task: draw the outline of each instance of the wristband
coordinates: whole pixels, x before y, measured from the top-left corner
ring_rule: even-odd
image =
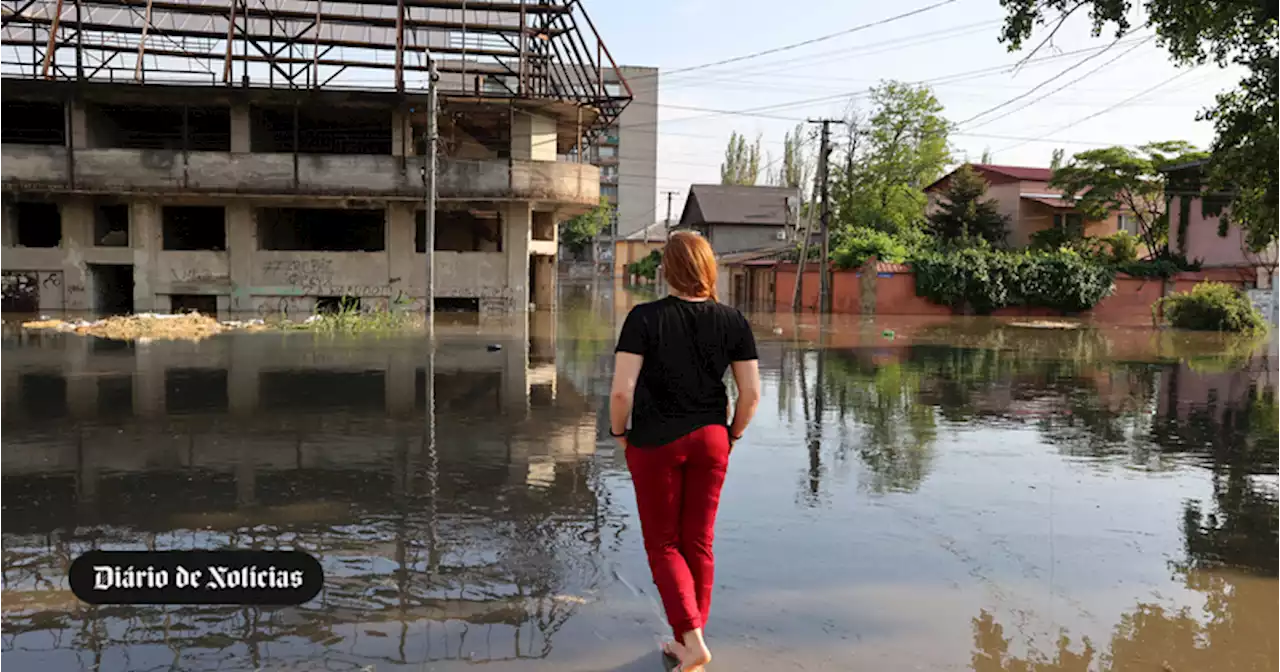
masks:
[[[619,433],[614,433],[611,427],[610,430],[610,436],[614,438],[622,438],[626,436],[626,431]]]

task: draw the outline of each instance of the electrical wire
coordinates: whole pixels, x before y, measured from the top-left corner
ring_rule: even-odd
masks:
[[[761,57],[818,43],[871,28],[888,24],[906,18],[927,12],[952,3],[957,0],[944,0],[933,4],[907,12],[815,38],[760,51],[701,64],[668,70],[664,73],[668,76]],[[658,76],[657,74],[644,74],[628,79],[632,81]]]
[[[1115,110],[1156,90],[1204,66],[1195,66],[1166,79],[1159,83],[1104,109],[1057,128],[1047,133],[1049,135],[1068,129]],[[1027,140],[1001,149],[996,151],[1004,152],[1026,144],[1034,140]]]

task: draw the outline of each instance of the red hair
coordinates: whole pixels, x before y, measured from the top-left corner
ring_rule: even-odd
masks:
[[[681,231],[673,234],[667,242],[663,253],[662,264],[664,275],[670,286],[686,296],[697,298],[707,298],[718,302],[716,287],[718,274],[715,257],[711,247],[704,237],[694,232]]]

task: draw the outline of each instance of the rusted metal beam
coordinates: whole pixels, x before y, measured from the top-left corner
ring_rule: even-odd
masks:
[[[583,8],[579,0],[569,0],[569,6],[577,5],[582,10],[582,14],[606,57],[608,58],[613,70],[617,72],[618,68],[617,64],[603,41],[584,7]],[[629,85],[623,77],[619,74],[618,78],[626,90],[628,99],[633,97],[633,93]],[[577,25],[572,13],[565,14],[573,24],[575,31],[581,35],[580,31],[577,31]],[[598,63],[596,67],[603,67],[603,63]]]
[[[396,29],[395,63],[394,74],[395,90],[399,92],[404,90],[404,79],[403,75],[404,57],[404,41],[405,7],[403,0],[399,0],[397,4]],[[317,9],[317,18],[321,14]]]
[[[232,0],[228,18],[228,26],[226,36],[226,51],[224,65],[223,79],[224,83],[229,85],[232,67],[233,57],[233,47],[234,31],[236,16],[236,0]]]
[[[152,0],[147,0],[147,4],[144,17],[144,21],[138,47],[137,60],[135,67],[135,80],[142,80],[143,61],[145,53],[147,36],[148,30],[151,25]]]
[[[42,77],[47,79],[52,58],[53,60],[57,32],[60,28],[60,20],[63,7],[63,0],[57,0],[56,8],[53,16],[51,20],[48,39],[42,70]]]
[[[165,13],[222,16],[226,14],[226,6],[188,3],[169,0],[153,0],[154,10]],[[362,16],[329,12],[324,14],[324,22],[371,27],[394,28],[396,24],[396,17]],[[281,20],[308,21],[315,17],[312,13],[299,10],[266,10],[245,6],[239,13],[250,18],[277,18]],[[420,19],[405,19],[405,28],[412,30],[460,30],[461,22]],[[469,30],[473,32],[504,33],[519,33],[519,28],[511,24],[493,23],[469,24]],[[94,5],[143,8],[148,0],[93,0]],[[35,22],[48,22],[40,17],[14,17],[13,20],[24,23]],[[122,30],[124,26],[116,24],[102,24],[107,32]],[[218,37],[218,33],[203,31],[206,36]],[[374,43],[360,43],[352,46],[368,45]],[[265,34],[254,33],[255,38]],[[178,34],[171,30],[166,33]],[[389,49],[391,45],[382,45]]]
[[[38,0],[27,0],[27,2],[19,8],[12,12],[3,16],[0,20],[0,27],[9,25],[10,21],[19,16],[34,4]]]
[[[525,45],[529,42],[529,24],[526,23],[525,4],[525,0],[520,0],[520,81],[516,85],[516,90],[521,96],[525,96],[525,53],[526,49]]]
[[[319,0],[317,0],[317,10],[314,25],[315,37],[313,47],[313,57],[311,67],[312,74],[311,79],[316,88],[320,88],[319,75],[320,56],[319,51],[323,14],[322,9],[323,3]]]

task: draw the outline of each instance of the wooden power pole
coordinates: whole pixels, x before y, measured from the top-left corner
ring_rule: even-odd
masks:
[[[823,313],[831,312],[830,241],[829,162],[829,156],[832,149],[830,143],[830,125],[845,123],[841,119],[824,119],[810,120],[810,123],[821,123],[820,146],[818,160],[818,176],[820,188],[820,214],[821,248],[819,304],[819,311]]]

